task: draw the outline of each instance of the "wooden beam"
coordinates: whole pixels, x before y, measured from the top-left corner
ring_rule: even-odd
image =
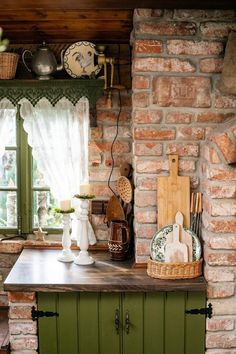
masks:
[[[57,0],[57,8],[64,9],[123,9],[146,8],[214,8],[234,8],[235,4],[235,0],[198,0],[200,1],[192,0],[172,0],[104,0]],[[39,8],[48,9],[55,9],[55,2],[47,0],[37,0],[36,2],[32,0],[1,0],[0,9],[33,9]]]

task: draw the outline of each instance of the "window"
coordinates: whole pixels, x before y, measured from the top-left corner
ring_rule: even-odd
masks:
[[[38,170],[36,161],[32,157],[32,151],[27,142],[27,135],[23,128],[23,120],[17,112],[17,116],[11,120],[10,135],[9,142],[5,149],[5,152],[0,160],[0,233],[30,233],[39,226],[52,232],[58,231],[61,227],[61,215],[54,213],[54,208],[58,206],[58,202],[53,197],[48,186],[46,185],[42,173]]]

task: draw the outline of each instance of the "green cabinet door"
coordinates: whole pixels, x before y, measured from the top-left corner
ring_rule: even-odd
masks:
[[[38,293],[38,309],[42,311],[51,311],[59,313],[58,317],[40,318],[38,322],[39,342],[39,354],[45,354],[166,354],[204,354],[205,324],[205,316],[186,314],[186,310],[205,307],[205,292],[166,292],[144,293],[72,293]]]

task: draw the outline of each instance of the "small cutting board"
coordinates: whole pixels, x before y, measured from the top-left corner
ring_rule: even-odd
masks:
[[[165,253],[165,262],[172,263],[188,262],[188,252],[186,244],[182,243],[179,241],[180,233],[180,225],[178,224],[174,224],[173,227],[173,241],[170,243],[166,244]]]
[[[175,215],[179,210],[183,215],[183,225],[189,228],[190,224],[190,176],[178,176],[178,155],[169,155],[169,165],[170,175],[157,177],[157,210],[158,230],[165,226],[170,224],[174,224],[175,220]]]

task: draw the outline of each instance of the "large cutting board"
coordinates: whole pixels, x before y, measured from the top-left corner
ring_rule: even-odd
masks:
[[[174,224],[177,211],[180,211],[183,215],[184,218],[183,223],[184,226],[189,227],[190,225],[190,176],[178,176],[178,155],[169,155],[169,165],[170,175],[157,177],[157,208],[158,230],[163,227],[170,224]]]

